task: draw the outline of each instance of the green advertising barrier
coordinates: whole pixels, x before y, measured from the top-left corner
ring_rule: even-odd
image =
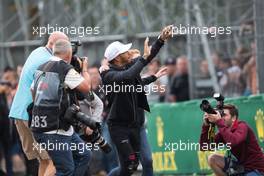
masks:
[[[152,150],[153,164],[154,170],[156,175],[179,174],[192,174],[196,173],[198,174],[211,173],[210,169],[207,163],[207,157],[212,152],[200,152],[198,146],[201,129],[203,112],[201,111],[199,107],[201,100],[192,100],[184,103],[164,104],[157,104],[151,105],[151,113],[147,113],[147,127],[148,137]],[[264,147],[264,95],[258,95],[258,96],[235,98],[237,99],[228,99],[224,102],[234,104],[239,108],[239,118],[247,122],[254,131],[263,150]],[[217,103],[214,99],[209,99],[213,106]]]

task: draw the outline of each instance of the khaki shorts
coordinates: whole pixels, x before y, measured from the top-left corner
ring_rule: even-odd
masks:
[[[35,147],[38,146],[39,146],[37,142],[35,140],[32,132],[28,126],[28,121],[22,120],[15,120],[16,127],[20,138],[23,150],[28,160],[36,159],[45,160],[51,159],[50,158],[47,151],[45,150],[40,150],[39,147]]]

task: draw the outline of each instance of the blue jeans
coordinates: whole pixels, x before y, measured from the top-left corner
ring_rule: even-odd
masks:
[[[56,169],[56,176],[83,176],[88,167],[89,162],[90,158],[91,155],[89,151],[86,147],[84,141],[79,137],[77,133],[75,133],[71,136],[69,136],[54,134],[34,133],[34,136],[36,140],[40,145],[43,150],[45,148],[53,162]]]
[[[262,174],[260,172],[256,171],[252,171],[247,173],[246,172],[245,176],[261,176]]]
[[[148,142],[146,130],[143,126],[140,131],[140,161],[142,165],[143,169],[143,176],[153,176],[153,163],[151,149],[149,142]]]
[[[118,166],[118,159],[116,149],[112,141],[109,133],[108,126],[106,122],[103,122],[102,129],[102,134],[106,141],[111,145],[112,149],[113,150],[109,153],[106,153],[108,154],[103,153],[103,160],[105,169],[107,173],[109,172]]]
[[[153,176],[153,168],[152,161],[153,163],[151,149],[147,139],[147,136],[145,127],[141,127],[140,132],[140,161],[142,165],[143,169],[143,171],[142,176]],[[107,175],[110,176],[118,176],[120,171],[120,167],[116,167]]]

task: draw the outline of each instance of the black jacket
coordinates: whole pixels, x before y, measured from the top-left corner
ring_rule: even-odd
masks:
[[[151,53],[149,57],[146,60],[141,57],[134,59],[133,62],[121,68],[110,64],[110,69],[106,71],[101,73],[104,90],[110,90],[110,86],[113,89],[116,87],[116,90],[113,90],[110,93],[108,91],[106,96],[109,102],[110,111],[108,115],[108,122],[110,125],[133,126],[141,126],[138,124],[140,120],[137,114],[138,107],[148,111],[150,111],[144,89],[144,85],[148,84],[149,82],[153,82],[156,78],[153,76],[147,78],[141,79],[140,74],[142,70],[157,54],[164,43],[161,39],[157,39],[152,46]],[[131,89],[127,88],[130,87]]]
[[[175,96],[176,98],[176,102],[180,102],[189,100],[190,98],[189,91],[189,87],[188,74],[183,74],[175,76],[175,79],[174,77],[170,90],[171,88],[171,94]]]

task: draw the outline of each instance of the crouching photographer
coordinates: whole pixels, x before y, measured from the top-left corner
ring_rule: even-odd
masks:
[[[73,66],[69,64],[72,58],[72,50],[71,43],[66,40],[58,40],[53,47],[53,52],[54,56],[47,62],[40,66],[34,74],[34,80],[32,86],[31,86],[34,103],[32,113],[32,118],[30,127],[38,144],[33,146],[40,151],[46,150],[53,162],[56,169],[56,175],[74,175],[83,176],[87,168],[90,158],[89,148],[86,147],[85,143],[74,130],[75,119],[80,121],[80,117],[78,109],[76,96],[75,91],[78,91],[86,95],[88,94],[91,88],[90,77],[87,71],[88,62],[85,58],[81,61],[81,74],[76,71]],[[90,119],[84,119],[85,122],[90,125],[96,125],[98,124]],[[81,120],[86,116],[82,116]]]
[[[224,105],[224,97],[218,94],[218,96],[214,96],[218,102],[217,108],[213,109],[207,100],[203,100],[201,105],[201,109],[205,112],[203,117],[204,121],[202,128],[202,132],[200,138],[200,142],[201,150],[204,150],[203,146],[213,142],[217,144],[221,143],[226,145],[228,144],[231,149],[227,150],[226,157],[219,154],[211,154],[208,158],[208,163],[211,168],[215,174],[219,176],[230,175],[242,175],[251,176],[263,175],[264,171],[264,156],[258,143],[253,131],[246,122],[239,120],[239,115],[238,110],[235,105],[229,104]],[[218,133],[214,135],[212,134],[214,130],[214,126],[218,129]]]

